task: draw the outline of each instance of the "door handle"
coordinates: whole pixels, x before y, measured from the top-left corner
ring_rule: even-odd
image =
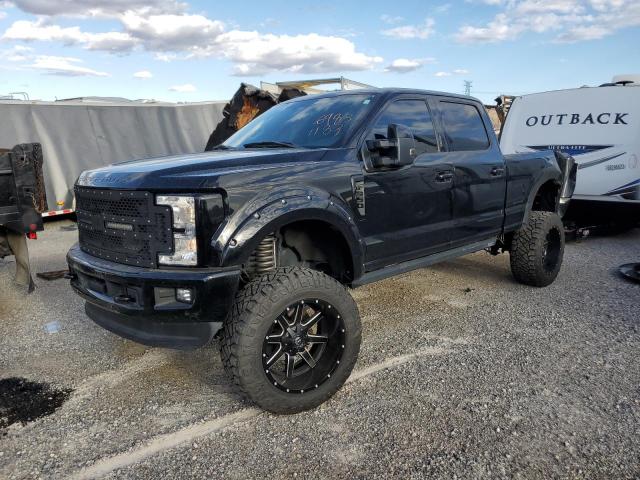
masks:
[[[451,182],[453,178],[453,173],[451,172],[438,172],[435,178],[436,182],[443,183]]]
[[[501,167],[493,167],[490,172],[491,176],[497,177],[501,177],[504,174],[505,170],[505,169]]]

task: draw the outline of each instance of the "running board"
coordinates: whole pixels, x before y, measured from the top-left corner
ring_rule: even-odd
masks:
[[[412,271],[421,268],[476,252],[494,246],[497,238],[493,237],[492,238],[471,244],[437,253],[416,259],[384,267],[380,269],[368,272],[350,284],[354,288],[385,279],[394,276]]]

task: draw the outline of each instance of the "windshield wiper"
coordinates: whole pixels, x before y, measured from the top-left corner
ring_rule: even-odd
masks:
[[[218,146],[213,147],[213,150],[228,150],[233,148],[223,144],[216,145]]]
[[[272,141],[261,141],[257,142],[252,142],[244,144],[243,147],[248,148],[276,148],[280,147],[289,148],[298,148],[296,145],[290,142]]]

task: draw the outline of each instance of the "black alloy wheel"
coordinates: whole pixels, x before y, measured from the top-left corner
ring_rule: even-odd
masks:
[[[275,319],[264,341],[262,352],[265,373],[274,386],[289,393],[301,393],[318,387],[330,378],[334,370],[338,367],[344,348],[345,326],[340,314],[335,307],[321,299],[305,299],[290,305]]]
[[[357,306],[346,288],[333,278],[319,271],[301,267],[284,267],[256,278],[239,291],[229,316],[224,322],[220,348],[223,365],[235,384],[244,395],[263,409],[276,413],[296,413],[316,407],[327,400],[338,391],[348,378],[356,362],[360,347],[362,330]]]

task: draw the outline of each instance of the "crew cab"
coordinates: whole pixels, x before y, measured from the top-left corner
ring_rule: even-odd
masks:
[[[560,220],[575,187],[576,170],[572,157],[553,150],[503,156],[482,103],[472,97],[418,90],[374,89],[322,94],[289,100],[266,111],[211,152],[127,162],[81,173],[75,186],[79,241],[67,254],[73,289],[86,300],[86,314],[98,324],[122,336],[149,345],[180,348],[205,346],[218,333],[224,366],[243,393],[267,411],[288,413],[315,407],[335,393],[347,379],[357,359],[361,337],[360,317],[348,289],[480,250],[509,253],[512,273],[517,281],[540,288],[552,283],[561,268],[565,234]]]

